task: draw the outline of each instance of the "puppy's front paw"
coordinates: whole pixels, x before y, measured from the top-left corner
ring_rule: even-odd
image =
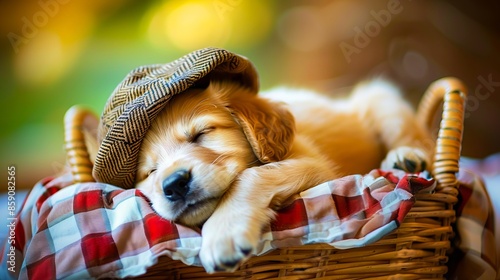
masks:
[[[394,149],[389,152],[384,160],[381,165],[381,169],[398,169],[403,170],[410,173],[417,173],[426,170],[428,161],[428,155],[422,149],[403,146]]]
[[[200,252],[200,257],[202,264],[207,272],[212,273],[216,271],[233,271],[237,269],[238,265],[253,253],[259,242],[261,234],[261,226],[250,223],[243,217],[237,217],[237,215],[218,215],[214,213],[203,226],[202,231],[202,244]]]

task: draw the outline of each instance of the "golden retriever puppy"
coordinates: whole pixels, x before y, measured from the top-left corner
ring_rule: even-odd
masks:
[[[206,271],[232,270],[255,250],[260,238],[262,228],[273,218],[274,212],[296,194],[326,181],[350,174],[362,174],[378,167],[387,154],[383,167],[388,168],[398,167],[413,171],[424,168],[431,150],[428,133],[415,119],[412,109],[403,100],[395,87],[386,82],[376,80],[358,86],[349,98],[333,99],[309,91],[281,88],[257,95],[231,82],[213,82],[205,89],[191,89],[173,97],[152,124],[144,139],[140,152],[136,186],[151,200],[152,207],[164,218],[190,226],[202,226],[203,239],[200,257]]]

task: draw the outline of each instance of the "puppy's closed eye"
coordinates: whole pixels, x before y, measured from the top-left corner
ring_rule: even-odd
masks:
[[[192,143],[200,143],[205,135],[215,130],[215,127],[208,127],[206,128],[205,128],[196,132],[189,136],[189,140],[188,141]]]
[[[148,177],[152,174],[158,170],[155,168],[152,169],[147,172],[147,177]]]

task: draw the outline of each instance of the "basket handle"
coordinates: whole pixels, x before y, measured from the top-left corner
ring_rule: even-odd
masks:
[[[424,123],[427,128],[431,128],[435,115],[441,103],[443,103],[443,110],[438,134],[436,144],[433,167],[433,176],[438,182],[437,190],[447,193],[456,193],[456,188],[459,184],[455,174],[459,171],[459,164],[462,142],[465,102],[467,90],[463,83],[459,79],[452,77],[446,77],[433,82],[429,87],[422,98],[417,111],[417,118]]]
[[[66,113],[64,118],[65,130],[65,146],[68,163],[72,174],[74,183],[89,182],[93,182],[95,181],[92,175],[92,171],[93,165],[88,150],[85,139],[85,133],[89,133],[88,137],[95,136],[94,133],[96,131],[98,123],[98,119],[94,113],[89,110],[79,106],[72,106]]]

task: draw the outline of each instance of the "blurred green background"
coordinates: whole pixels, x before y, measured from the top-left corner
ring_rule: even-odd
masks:
[[[483,157],[500,151],[500,46],[498,13],[500,5],[495,1],[472,2],[468,1],[400,1],[392,0],[362,1],[340,0],[336,1],[196,0],[107,0],[64,0],[14,1],[0,1],[2,41],[0,59],[0,100],[1,108],[0,152],[2,169],[14,164],[17,168],[17,188],[30,188],[38,179],[59,173],[65,162],[63,143],[63,115],[71,105],[83,104],[99,114],[112,90],[130,70],[140,65],[169,62],[191,51],[208,46],[222,47],[245,56],[254,62],[260,74],[262,89],[283,84],[310,88],[333,93],[344,92],[361,79],[382,75],[391,79],[403,88],[407,97],[415,106],[429,83],[443,76],[453,75],[465,80],[471,92],[467,114],[463,154],[472,157]],[[6,181],[6,175],[1,177],[2,183]]]

